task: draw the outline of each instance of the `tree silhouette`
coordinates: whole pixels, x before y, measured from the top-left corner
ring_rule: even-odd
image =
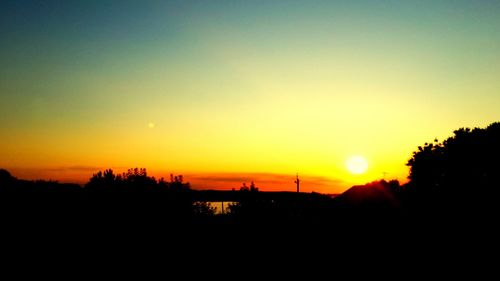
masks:
[[[193,211],[195,216],[200,216],[204,217],[211,216],[215,215],[216,211],[217,208],[212,206],[209,202],[197,201],[199,202],[194,202],[193,207]]]
[[[174,176],[173,174],[170,174],[170,182],[165,182],[163,178],[159,181],[162,182],[166,186],[172,189],[182,190],[186,190],[190,189],[190,185],[189,183],[185,183],[184,180],[183,175]]]
[[[471,207],[475,208],[494,203],[490,201],[498,195],[500,187],[500,123],[496,122],[485,128],[462,128],[455,131],[453,136],[440,143],[436,140],[432,143],[426,143],[423,147],[419,147],[407,164],[410,168],[409,181],[409,186],[411,190],[419,195],[438,199],[440,204],[453,202],[463,208],[465,203]]]
[[[107,168],[104,172],[100,171],[96,172],[98,173],[93,174],[89,181],[86,185],[86,188],[92,189],[95,188],[107,188],[109,189],[118,186],[119,184],[122,180],[120,175],[116,176],[113,171],[114,170],[108,169]]]
[[[123,173],[122,176],[123,181],[126,186],[130,188],[141,189],[152,189],[156,187],[157,186],[157,182],[155,178],[153,177],[149,177],[145,168],[132,168],[127,170],[127,172]]]
[[[13,181],[15,181],[15,179],[8,171],[4,169],[0,169],[0,187],[3,186],[7,186],[11,184],[12,184]]]
[[[164,178],[159,179],[158,181],[153,177],[148,176],[146,168],[131,168],[121,174],[114,174],[113,169],[106,169],[104,172],[100,171],[92,175],[85,187],[90,190],[132,190],[130,189],[137,190],[167,189],[174,190],[189,190],[191,185],[187,182],[183,182],[183,175],[174,176],[172,173],[170,176],[170,182],[166,182]]]

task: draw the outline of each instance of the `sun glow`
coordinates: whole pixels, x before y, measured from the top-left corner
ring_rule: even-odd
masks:
[[[368,168],[368,163],[366,159],[362,156],[353,156],[349,158],[348,158],[346,162],[346,167],[349,171],[350,173],[355,174],[362,174],[366,172]]]

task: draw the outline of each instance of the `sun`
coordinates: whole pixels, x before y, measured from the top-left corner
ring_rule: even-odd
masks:
[[[352,156],[346,160],[346,167],[349,171],[350,173],[355,174],[361,174],[365,173],[368,168],[368,161],[362,156]]]

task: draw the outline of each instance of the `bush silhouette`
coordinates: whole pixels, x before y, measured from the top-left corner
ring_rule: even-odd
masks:
[[[464,128],[454,131],[454,136],[450,137],[441,143],[436,140],[432,143],[426,143],[423,147],[419,147],[407,164],[410,168],[409,181],[409,189],[414,193],[414,197],[425,198],[435,200],[437,204],[449,206],[451,204],[463,209],[482,208],[486,206],[497,205],[491,200],[496,200],[500,186],[500,123],[496,122],[485,128]]]
[[[8,171],[4,169],[0,169],[0,186],[6,186],[11,184],[15,179]]]

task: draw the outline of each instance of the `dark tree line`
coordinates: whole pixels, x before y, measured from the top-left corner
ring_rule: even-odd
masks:
[[[137,191],[142,190],[168,189],[173,190],[189,190],[191,185],[187,182],[183,182],[183,175],[175,176],[171,174],[170,181],[166,181],[163,177],[158,180],[153,177],[148,176],[146,168],[132,168],[121,174],[116,174],[110,169],[105,170],[104,172],[100,171],[94,174],[93,175],[85,186],[85,188],[99,191],[104,189],[116,191],[125,190],[133,190]]]
[[[496,216],[498,209],[498,198],[500,187],[500,123],[494,123],[485,128],[463,128],[455,131],[453,136],[441,142],[426,143],[415,151],[407,164],[410,168],[409,182],[402,186],[396,181],[377,181],[361,186],[355,186],[334,199],[320,194],[298,193],[260,192],[253,182],[248,187],[245,183],[239,190],[206,192],[192,190],[182,176],[171,175],[169,180],[155,178],[148,175],[146,169],[134,168],[118,175],[110,169],[94,173],[84,187],[72,184],[61,184],[49,181],[28,181],[16,179],[8,171],[0,169],[0,206],[8,211],[14,208],[28,212],[35,210],[41,214],[45,210],[52,210],[54,214],[93,214],[97,217],[113,214],[114,218],[147,218],[157,222],[169,218],[255,222],[264,221],[273,224],[280,222],[317,222],[331,224],[343,219],[349,220],[354,217],[371,221],[381,218],[420,217],[430,218],[435,217],[462,218],[466,215],[473,218]],[[216,215],[216,210],[208,202],[217,197],[227,201],[238,201],[228,205],[224,216]]]

